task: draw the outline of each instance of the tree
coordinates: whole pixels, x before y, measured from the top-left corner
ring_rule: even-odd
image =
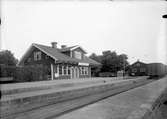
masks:
[[[101,66],[95,66],[91,68],[91,75],[94,76],[98,76],[99,73],[101,69]],[[101,56],[98,56],[94,53],[93,53],[88,57],[100,63],[101,61]]]
[[[14,56],[13,53],[10,52],[12,51],[6,50],[2,51],[0,51],[0,64],[2,64],[8,66],[16,66],[16,65],[18,61]]]
[[[128,60],[127,62],[128,56],[126,54],[122,54],[118,56],[119,62],[120,63],[119,66],[119,70],[126,70],[126,67],[130,66],[129,65]]]
[[[112,51],[112,52],[109,50],[105,51],[104,52],[103,50],[102,55],[97,55],[94,53],[90,55],[90,59],[91,58],[101,63],[103,65],[99,68],[101,69],[97,71],[97,69],[92,72],[95,72],[97,73],[101,72],[105,72],[116,73],[118,71],[122,70],[126,70],[126,68],[129,64],[127,60],[128,58],[129,57],[125,54],[121,54],[119,55],[115,52],[117,51]]]
[[[101,62],[101,56],[99,55],[95,55],[97,54],[93,53],[88,57],[98,62]]]
[[[118,69],[118,67],[119,63],[117,54],[114,50],[113,52],[109,51],[104,51],[103,54],[102,59],[102,63],[103,65],[101,71],[104,72],[111,72],[115,73]]]

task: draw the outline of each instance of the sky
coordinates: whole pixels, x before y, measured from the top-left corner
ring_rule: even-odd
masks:
[[[14,54],[16,58],[20,59],[32,43],[36,43],[50,46],[52,41],[58,42],[58,48],[62,45],[72,46],[75,45],[79,45],[85,49],[88,53],[88,57],[92,53],[96,53],[97,55],[101,55],[103,51],[108,50],[115,51],[119,54],[123,53],[127,54],[129,58],[128,62],[132,63],[139,59],[141,61],[146,63],[157,62],[167,63],[167,42],[166,44],[167,36],[167,20],[161,18],[163,14],[167,13],[167,2],[163,1],[149,2],[115,2],[68,2],[44,1],[36,0],[38,1],[22,1],[18,0],[13,1],[9,1],[1,0],[1,18],[2,20],[0,45],[1,49],[6,49],[11,50]]]

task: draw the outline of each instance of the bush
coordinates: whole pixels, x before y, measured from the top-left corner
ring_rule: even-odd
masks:
[[[0,65],[0,77],[12,77],[15,71],[16,67],[17,66],[12,66]]]
[[[10,66],[1,66],[0,75],[0,77],[13,77],[15,83],[16,82],[23,82],[38,81],[47,80],[47,68],[43,66],[26,66],[22,67]]]

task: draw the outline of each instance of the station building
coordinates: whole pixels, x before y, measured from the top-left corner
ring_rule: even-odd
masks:
[[[41,66],[46,67],[49,69],[48,74],[49,75],[51,80],[58,79],[67,79],[82,78],[86,78],[91,77],[91,68],[95,66],[101,65],[101,64],[90,58],[86,56],[86,52],[82,47],[77,45],[69,47],[65,46],[67,45],[62,45],[61,48],[58,48],[57,46],[57,42],[53,42],[52,41],[51,46],[47,46],[33,43],[26,52],[21,59],[18,64],[20,66],[32,66],[30,65],[37,66]]]

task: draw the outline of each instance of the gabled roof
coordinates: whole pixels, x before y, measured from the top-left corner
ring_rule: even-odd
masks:
[[[55,60],[55,61],[59,62],[63,62],[78,63],[89,63],[91,65],[99,65],[101,64],[85,56],[83,60],[82,58],[82,60],[70,57],[60,52],[63,52],[59,49],[53,48],[48,46],[37,44],[32,44],[25,54],[21,59],[18,64],[21,65],[25,60],[27,56],[32,50],[34,47],[38,49],[46,54]],[[74,47],[75,46],[71,47],[74,48]]]
[[[142,64],[143,65],[147,65],[147,64],[138,60],[139,61],[137,61],[132,64],[131,63],[131,67],[138,63]]]
[[[58,49],[61,51],[70,51],[71,49],[76,47],[78,45],[74,45],[76,46],[66,47],[62,49]]]

